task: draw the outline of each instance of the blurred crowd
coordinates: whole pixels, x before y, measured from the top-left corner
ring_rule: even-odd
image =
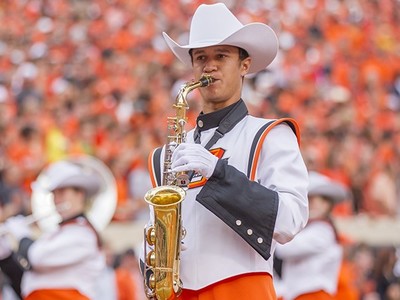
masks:
[[[216,1],[156,0],[1,0],[0,8],[0,222],[17,213],[30,214],[30,185],[47,163],[75,154],[89,154],[98,157],[108,165],[116,178],[118,191],[118,205],[113,222],[138,220],[146,210],[142,196],[150,186],[146,169],[148,151],[165,142],[166,121],[179,87],[192,78],[166,46],[161,34],[164,30],[177,41],[187,40],[188,20],[199,3],[212,3]],[[269,24],[278,34],[280,45],[279,55],[269,69],[247,79],[243,96],[252,114],[269,118],[292,117],[299,122],[302,133],[301,149],[308,168],[336,178],[352,189],[353,198],[336,209],[335,214],[342,216],[365,214],[371,217],[398,217],[400,210],[400,33],[400,0],[232,0],[223,2],[245,23],[257,21]],[[199,110],[198,95],[194,91],[190,98],[189,130]]]
[[[109,165],[118,182],[119,207],[125,207],[116,213],[115,220],[133,220],[141,205],[135,199],[139,185],[132,184],[136,176],[143,177],[149,150],[165,142],[166,119],[178,88],[191,77],[174,58],[164,43],[160,32],[165,31],[178,40],[185,40],[189,17],[200,2],[213,1],[181,1],[99,0],[95,1],[29,0],[5,0],[0,3],[0,147],[1,193],[4,218],[18,210],[29,211],[30,183],[47,163],[72,154],[87,153],[99,157]],[[400,3],[396,0],[369,1],[353,0],[332,0],[240,1],[226,1],[244,22],[258,21],[270,24],[280,37],[280,53],[269,70],[248,79],[244,97],[253,114],[271,118],[289,116],[298,120],[302,129],[302,152],[309,168],[325,173],[340,180],[353,190],[354,199],[337,213],[345,214],[364,213],[394,217],[398,214],[399,182],[400,116]],[[189,118],[192,123],[198,111],[196,95],[192,95]],[[10,202],[19,204],[17,208],[6,206]]]

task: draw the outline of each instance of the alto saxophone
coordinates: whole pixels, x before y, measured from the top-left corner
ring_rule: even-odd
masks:
[[[179,275],[181,245],[181,241],[185,234],[184,229],[182,226],[181,203],[184,200],[186,193],[184,189],[188,185],[190,180],[187,172],[181,172],[175,173],[171,171],[171,160],[173,152],[178,145],[186,141],[186,135],[185,126],[187,122],[186,112],[189,107],[186,100],[189,93],[197,88],[208,86],[213,82],[213,78],[207,75],[203,75],[197,82],[188,82],[181,88],[173,106],[177,115],[173,117],[168,117],[168,128],[171,132],[167,135],[167,143],[165,147],[163,166],[163,178],[162,185],[149,190],[144,197],[145,201],[149,204],[152,209],[154,216],[154,223],[150,226],[145,227],[144,232],[144,257],[145,261],[144,272],[145,289],[147,298],[160,300],[173,299],[181,294],[182,286],[182,282]],[[148,272],[152,275],[147,276]]]

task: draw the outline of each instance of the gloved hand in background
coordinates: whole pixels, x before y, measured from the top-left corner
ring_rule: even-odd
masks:
[[[27,218],[21,215],[16,215],[18,216],[14,216],[7,219],[4,224],[6,229],[18,242],[23,238],[27,237],[28,238],[32,238],[33,234],[31,227],[27,223]]]
[[[218,158],[212,154],[202,146],[199,144],[195,144],[181,143],[174,151],[172,157],[172,163],[171,167],[173,172],[191,171],[195,171],[199,173],[207,179],[211,177],[218,161]]]

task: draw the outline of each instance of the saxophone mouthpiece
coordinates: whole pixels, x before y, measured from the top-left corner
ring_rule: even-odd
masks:
[[[201,83],[201,87],[205,87],[210,85],[213,81],[214,83],[214,78],[211,77],[211,75],[203,75],[199,80]]]

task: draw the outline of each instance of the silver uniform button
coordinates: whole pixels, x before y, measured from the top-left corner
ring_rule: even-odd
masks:
[[[241,220],[236,220],[236,225],[239,226],[242,224]]]
[[[20,259],[19,257],[19,262],[22,267],[24,268],[28,268],[29,264],[27,260],[25,258],[21,257]]]
[[[248,235],[252,235],[253,233],[252,229],[248,229],[247,232]]]
[[[257,240],[257,241],[259,244],[263,243],[263,240],[260,236]]]
[[[198,125],[201,129],[204,125],[204,124],[202,120],[198,120]]]

